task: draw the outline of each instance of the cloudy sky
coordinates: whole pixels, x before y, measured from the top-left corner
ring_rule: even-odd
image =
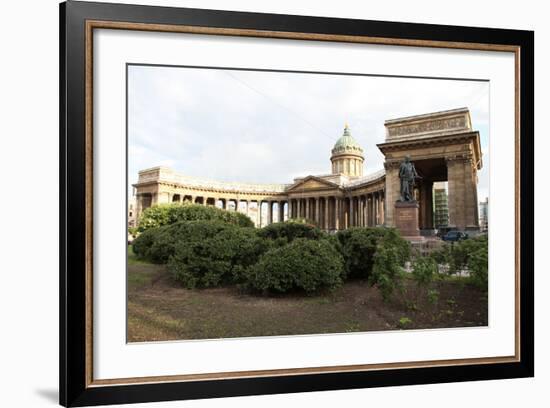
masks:
[[[479,200],[488,196],[489,150],[489,82],[451,80],[269,72],[175,67],[132,66],[128,67],[128,167],[130,184],[136,182],[139,170],[160,165],[169,166],[184,174],[226,181],[280,183],[291,183],[293,178],[310,174],[330,174],[330,152],[336,140],[341,136],[345,123],[349,123],[352,134],[365,150],[365,175],[383,168],[383,156],[375,145],[385,140],[384,120],[462,107],[470,108],[474,128],[480,131],[484,165],[479,175]]]

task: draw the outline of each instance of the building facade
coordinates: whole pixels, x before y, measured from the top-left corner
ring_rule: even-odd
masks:
[[[488,231],[489,205],[489,198],[487,197],[486,196],[485,200],[480,202],[479,204],[479,208],[480,216],[479,214],[480,224],[480,231],[484,232]]]
[[[406,155],[410,156],[422,178],[415,188],[415,194],[420,204],[420,227],[426,230],[433,229],[433,182],[449,181],[449,224],[459,229],[475,229],[479,227],[477,205],[477,172],[481,167],[481,153],[478,132],[473,130],[468,109],[462,108],[453,110],[385,121],[386,141],[377,145],[385,157],[384,169],[367,175],[363,173],[365,159],[362,148],[353,137],[347,125],[331,151],[331,174],[309,175],[295,179],[287,184],[231,183],[186,176],[166,167],[156,167],[140,171],[137,183],[133,185],[136,193],[136,215],[138,219],[143,210],[152,205],[184,201],[205,205],[217,206],[225,209],[241,211],[254,220],[256,227],[295,218],[304,218],[326,230],[340,230],[355,226],[361,227],[382,225],[394,226],[393,213],[395,201],[399,198],[399,178],[397,172],[399,164]]]
[[[434,225],[437,229],[448,226],[449,222],[448,200],[447,191],[445,187],[444,183],[435,183],[433,191],[434,201]]]

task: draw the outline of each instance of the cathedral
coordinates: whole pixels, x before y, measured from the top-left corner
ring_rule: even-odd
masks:
[[[264,184],[224,182],[193,177],[178,173],[167,167],[156,167],[139,171],[137,183],[133,184],[136,204],[135,215],[138,219],[144,209],[156,204],[189,202],[243,212],[249,216],[258,227],[291,219],[305,219],[326,231],[334,231],[356,226],[395,226],[394,206],[399,197],[399,180],[397,169],[405,156],[410,156],[421,178],[414,190],[414,195],[419,204],[419,224],[422,231],[428,235],[434,228],[433,184],[437,182],[448,182],[448,226],[461,230],[479,230],[477,203],[477,172],[482,166],[482,156],[478,131],[472,128],[470,113],[466,107],[451,110],[388,120],[384,122],[386,133],[385,141],[376,145],[385,156],[384,169],[370,174],[364,174],[364,151],[354,138],[348,124],[330,152],[331,173],[321,175],[309,175],[294,179],[290,184]]]

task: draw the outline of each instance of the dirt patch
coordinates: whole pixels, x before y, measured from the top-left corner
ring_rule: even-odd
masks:
[[[391,301],[384,302],[378,289],[370,286],[364,281],[351,281],[335,292],[310,296],[295,294],[265,297],[242,292],[236,287],[188,290],[173,281],[163,266],[146,264],[135,264],[128,267],[128,338],[130,342],[187,339],[198,339],[354,332],[405,329],[419,329],[486,326],[488,317],[488,304],[486,296],[475,287],[466,283],[464,279],[441,280],[433,285],[431,293],[417,288],[413,281],[406,278],[403,291],[395,294]]]

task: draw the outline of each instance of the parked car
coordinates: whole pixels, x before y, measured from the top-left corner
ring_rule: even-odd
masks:
[[[437,237],[441,238],[445,235],[450,231],[455,229],[455,227],[441,226],[439,226],[436,231],[437,231],[436,234]]]
[[[442,240],[445,241],[453,242],[467,239],[469,238],[468,234],[465,233],[460,231],[455,230],[451,230],[446,233],[446,234],[442,236]]]

